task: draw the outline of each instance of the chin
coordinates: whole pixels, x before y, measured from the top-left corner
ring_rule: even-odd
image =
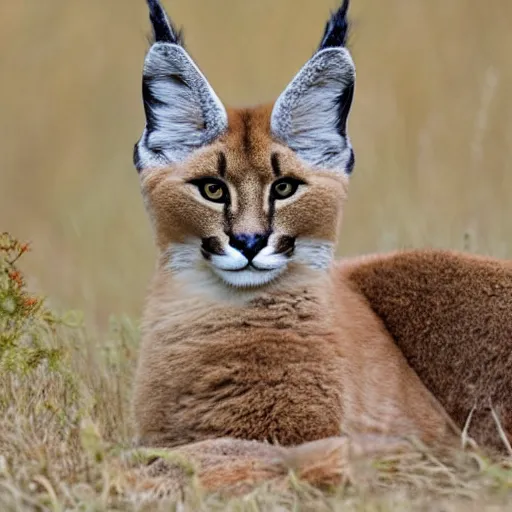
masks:
[[[213,271],[217,276],[221,278],[224,283],[235,288],[254,288],[263,286],[272,282],[284,272],[286,268],[286,264],[276,269],[261,270],[251,268],[235,271],[225,270],[212,266]]]

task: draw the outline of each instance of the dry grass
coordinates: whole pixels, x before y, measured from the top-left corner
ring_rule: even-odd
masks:
[[[130,447],[131,431],[127,415],[131,377],[138,336],[136,328],[126,319],[113,322],[107,337],[90,339],[82,327],[70,326],[63,323],[44,339],[47,346],[58,350],[62,357],[59,365],[51,367],[44,362],[23,373],[14,369],[0,373],[0,511],[38,510],[230,510],[234,511],[277,510],[347,511],[454,510],[507,510],[507,501],[512,500],[512,459],[489,459],[483,455],[460,452],[435,453],[417,444],[407,453],[365,463],[347,466],[345,483],[324,493],[302,483],[292,474],[280,485],[270,482],[242,496],[229,498],[218,495],[206,495],[197,487],[193,470],[187,472],[189,483],[180,496],[168,501],[148,502],[130,492],[119,464],[119,453]],[[21,337],[30,333],[31,326],[25,326]]]
[[[315,510],[391,511],[404,510],[505,510],[512,497],[512,458],[491,457],[481,453],[459,450],[435,451],[412,441],[408,450],[372,460],[349,460],[343,467],[341,484],[321,490],[306,485],[292,472],[235,495],[207,494],[199,487],[196,469],[180,455],[147,449],[134,458],[131,448],[132,430],[130,423],[129,402],[133,369],[139,337],[136,326],[127,318],[112,320],[106,334],[91,336],[81,324],[77,312],[60,315],[50,312],[42,300],[30,294],[17,264],[27,249],[4,236],[0,240],[0,511],[127,510]],[[136,471],[135,485],[142,481],[138,468],[154,456],[162,457],[182,483],[173,486],[174,492],[168,499],[152,500],[145,491],[148,481],[135,488],[132,469]]]
[[[173,500],[156,502],[141,501],[139,496],[131,494],[118,463],[119,452],[130,446],[131,430],[126,416],[134,354],[138,338],[136,329],[127,320],[113,323],[109,336],[95,341],[89,339],[82,328],[60,326],[48,343],[62,351],[63,359],[59,369],[50,370],[44,363],[28,373],[4,372],[0,375],[0,511],[35,510],[92,510],[212,510],[253,511],[260,510],[369,511],[432,510],[457,511],[508,510],[507,504],[512,498],[512,460],[500,460],[463,452],[435,453],[418,445],[407,453],[366,463],[347,466],[345,484],[325,492],[311,488],[297,480],[292,473],[278,487],[271,482],[244,495],[230,498],[218,495],[206,495],[197,487],[192,470],[183,494]]]
[[[137,318],[154,257],[150,233],[139,196],[137,178],[131,164],[131,148],[143,126],[140,98],[140,73],[148,25],[143,0],[69,2],[46,0],[42,2],[0,2],[0,64],[3,71],[0,100],[0,227],[32,241],[37,249],[26,261],[32,288],[48,293],[54,305],[84,310],[89,328],[60,325],[46,334],[43,341],[64,354],[59,370],[45,364],[22,376],[3,371],[0,375],[0,510],[127,510],[137,507],[116,494],[117,476],[109,461],[117,449],[130,443],[128,398],[138,337],[136,323],[121,313]],[[512,160],[512,66],[510,62],[512,3],[508,0],[469,3],[464,0],[352,0],[355,23],[353,49],[358,69],[358,89],[350,126],[358,160],[345,218],[339,253],[350,254],[408,246],[436,246],[460,248],[512,258],[512,174],[509,167]],[[168,0],[169,7],[177,21],[184,24],[189,48],[226,103],[237,105],[272,100],[311,53],[333,0],[217,0]],[[234,510],[280,509],[309,510],[498,510],[505,509],[512,482],[510,463],[459,454],[434,456],[419,450],[405,457],[385,462],[329,495],[308,489],[291,478],[289,491],[274,494],[263,488],[231,502],[190,492],[188,508]],[[66,321],[74,323],[80,315],[73,313]]]

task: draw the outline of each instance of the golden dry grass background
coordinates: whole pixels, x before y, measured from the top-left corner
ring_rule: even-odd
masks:
[[[27,260],[34,284],[63,306],[84,309],[92,321],[103,321],[111,313],[125,312],[138,315],[154,256],[150,230],[138,192],[138,179],[131,162],[132,147],[144,125],[139,83],[149,27],[144,0],[32,1],[0,3],[0,228],[32,242],[36,250]],[[413,246],[464,248],[503,257],[512,257],[512,64],[510,60],[512,4],[509,0],[352,0],[353,35],[352,48],[358,71],[358,84],[349,128],[358,157],[338,252],[348,254]],[[253,104],[274,99],[314,50],[329,12],[337,3],[330,0],[169,0],[164,3],[178,24],[185,26],[187,46],[224,102],[231,105]]]

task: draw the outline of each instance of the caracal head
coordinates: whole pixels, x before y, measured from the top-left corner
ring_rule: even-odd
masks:
[[[348,0],[328,21],[319,49],[302,68],[273,105],[246,109],[226,109],[185,49],[180,36],[170,21],[158,0],[148,0],[155,41],[146,55],[143,76],[143,98],[147,124],[134,152],[134,163],[140,174],[143,197],[154,228],[161,263],[179,279],[186,280],[201,273],[205,277],[213,277],[228,287],[243,288],[262,287],[285,276],[304,271],[325,271],[332,261],[348,179],[354,165],[354,155],[346,127],[355,85],[355,67],[346,46]]]

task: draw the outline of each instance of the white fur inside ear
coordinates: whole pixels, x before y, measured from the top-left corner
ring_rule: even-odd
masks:
[[[317,53],[306,63],[275,103],[271,118],[271,128],[274,135],[286,144],[310,165],[343,171],[347,170],[353,157],[351,144],[345,130],[346,119],[340,119],[340,101],[345,92],[347,96],[346,115],[350,107],[352,90],[355,80],[355,67],[347,48],[328,48]]]
[[[224,107],[204,76],[181,46],[167,43],[155,43],[146,56],[143,83],[144,104],[146,113],[146,127],[137,147],[137,166],[139,170],[149,167],[157,167],[184,160],[193,151],[211,142],[227,129],[227,115]]]

